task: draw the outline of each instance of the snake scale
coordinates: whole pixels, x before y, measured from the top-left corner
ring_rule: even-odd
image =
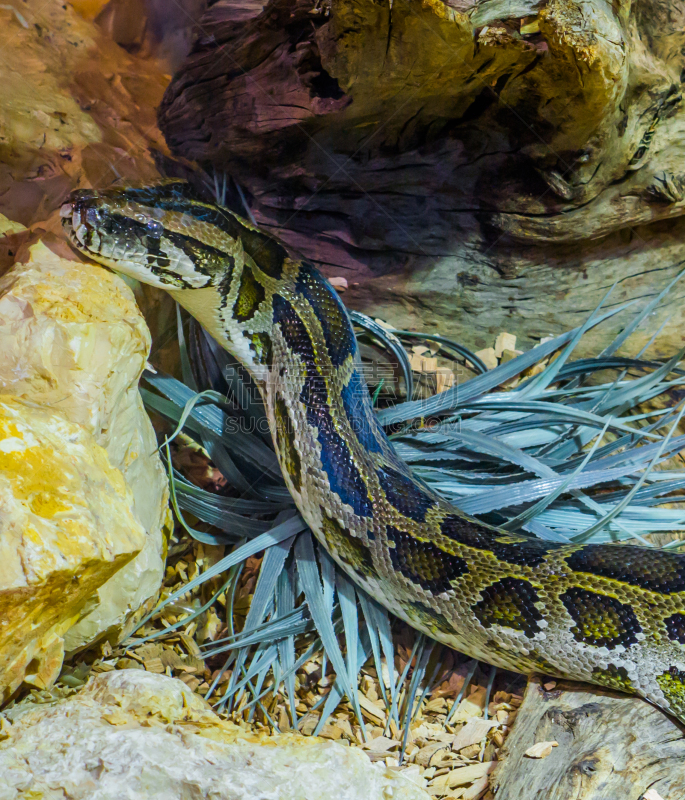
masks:
[[[522,673],[536,672],[594,683],[641,696],[685,722],[685,556],[649,548],[615,545],[567,545],[512,535],[465,516],[416,479],[395,451],[375,418],[361,368],[354,332],[344,306],[328,282],[308,262],[291,257],[281,244],[223,208],[198,201],[184,182],[169,181],[150,187],[76,191],[62,210],[63,224],[74,247],[97,262],[169,292],[224,347],[246,367],[261,390],[283,476],[301,514],[325,548],[354,581],[389,610],[428,635],[475,658]]]

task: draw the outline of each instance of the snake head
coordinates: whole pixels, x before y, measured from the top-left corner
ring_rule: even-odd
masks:
[[[116,188],[105,191],[87,189],[73,192],[62,207],[61,214],[63,226],[72,245],[79,251],[94,260],[145,283],[171,291],[203,288],[218,283],[228,268],[236,245],[235,240],[225,236],[217,238],[216,228],[208,218],[222,212],[218,208],[192,199],[187,183],[176,181],[167,181],[153,186]]]

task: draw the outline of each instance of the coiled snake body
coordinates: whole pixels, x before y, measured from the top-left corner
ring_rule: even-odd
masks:
[[[476,658],[523,673],[538,672],[594,683],[641,695],[685,722],[685,556],[640,547],[609,545],[563,545],[512,535],[467,517],[419,482],[396,454],[375,418],[361,370],[354,332],[343,305],[327,281],[309,263],[292,259],[281,245],[222,208],[194,200],[183,182],[169,182],[153,187],[77,192],[63,209],[63,222],[73,244],[91,258],[141,281],[165,289],[249,370],[262,391],[283,476],[301,513],[319,540],[354,581],[391,611],[430,636]]]

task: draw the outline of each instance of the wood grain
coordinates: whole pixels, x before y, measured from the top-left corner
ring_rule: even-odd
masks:
[[[521,349],[582,323],[614,282],[618,284],[609,304],[637,297],[647,303],[685,264],[685,105],[680,101],[685,68],[685,0],[635,0],[629,4],[596,0],[384,0],[267,0],[216,0],[202,17],[193,50],[170,84],[160,108],[159,123],[173,152],[235,178],[242,186],[257,221],[333,275],[347,277],[346,303],[352,308],[381,317],[399,327],[444,333],[477,350],[490,346],[500,331],[515,333]],[[685,283],[678,285],[634,336],[624,354],[638,353],[661,323],[668,321],[650,354],[666,356],[682,346],[685,315]],[[582,342],[579,355],[600,351],[640,306],[593,331]]]
[[[496,800],[639,800],[648,789],[654,788],[664,800],[681,800],[685,795],[685,740],[682,727],[661,711],[640,699],[577,683],[559,681],[551,692],[544,689],[540,677],[530,679],[516,722],[501,754],[502,762],[491,779],[490,790]],[[536,743],[556,740],[558,744],[546,758],[535,759],[524,756],[526,750]]]

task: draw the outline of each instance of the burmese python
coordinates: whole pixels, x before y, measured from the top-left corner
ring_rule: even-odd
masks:
[[[395,452],[375,418],[361,370],[354,332],[344,307],[329,283],[308,262],[291,258],[284,247],[226,209],[194,200],[184,182],[167,182],[154,187],[75,192],[61,214],[72,244],[91,258],[146,283],[165,289],[249,370],[262,392],[278,457],[287,486],[310,529],[353,580],[397,616],[432,637],[478,659],[525,674],[535,671],[594,683],[643,696],[685,722],[685,556],[647,548],[611,545],[566,545],[512,535],[465,516],[416,479]]]

